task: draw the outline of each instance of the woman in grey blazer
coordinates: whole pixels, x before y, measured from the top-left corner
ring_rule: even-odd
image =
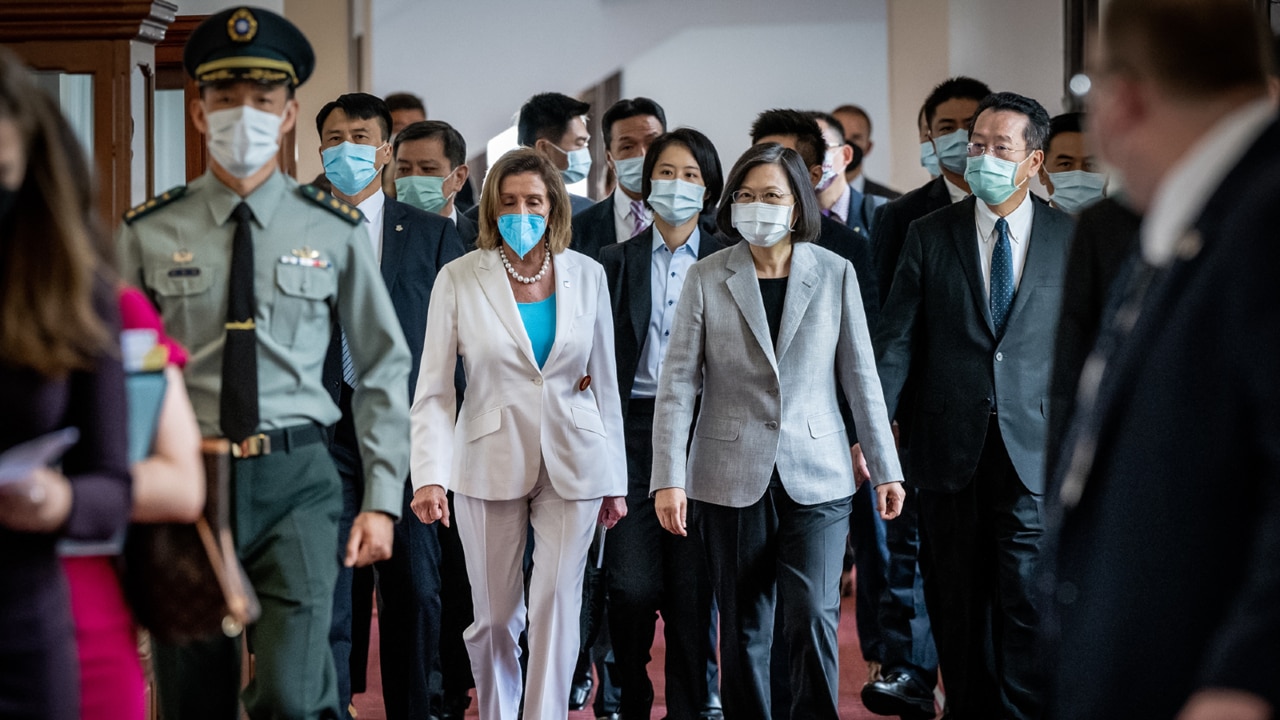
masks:
[[[897,516],[903,499],[902,480],[854,270],[848,261],[809,242],[819,233],[819,211],[806,168],[796,153],[774,143],[751,147],[731,169],[717,222],[732,240],[747,240],[692,265],[684,285],[657,394],[651,487],[659,520],[670,533],[687,534],[686,502],[694,500],[692,526],[703,535],[721,612],[722,696],[726,717],[751,720],[771,718],[769,666],[776,599],[781,599],[793,691],[791,718],[837,718],[839,584],[855,478],[851,454],[854,428],[846,428],[837,394],[842,389],[866,457],[859,479],[869,475],[877,490],[879,511],[886,520]],[[691,446],[688,441],[699,389],[703,395]]]

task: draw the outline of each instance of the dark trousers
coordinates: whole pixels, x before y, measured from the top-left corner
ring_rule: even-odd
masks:
[[[885,676],[895,672],[907,672],[930,689],[937,685],[938,657],[924,594],[924,586],[919,563],[920,536],[919,531],[919,501],[916,489],[908,485],[903,509],[899,517],[885,524],[885,537],[888,554],[885,585],[880,596],[878,605],[883,671]]]
[[[395,525],[391,558],[374,564],[379,602],[380,660],[384,706],[388,720],[423,718],[441,711],[441,688],[439,653],[441,608],[439,567],[441,554],[435,525],[421,524],[409,508],[413,492],[406,481],[401,519]],[[350,688],[350,666],[344,663],[343,650],[352,646],[352,569],[341,568],[339,582],[333,597],[334,620],[330,630],[330,643],[340,677],[339,684]],[[351,522],[359,511],[364,485],[357,455],[335,445],[333,451],[342,479],[345,496],[343,524],[348,531],[339,538],[337,560],[341,566]],[[339,699],[344,712],[351,698],[349,694]]]
[[[923,490],[919,492],[922,539],[921,568],[946,690],[948,711],[954,720],[1001,718],[1023,720],[1040,717],[1043,688],[1035,670],[1038,662],[1036,640],[1039,612],[1033,604],[1032,584],[1043,533],[1041,499],[1027,490],[1010,461],[995,416],[991,418],[983,451],[972,481],[956,494]]]
[[[621,715],[628,720],[647,720],[651,715],[654,689],[647,670],[659,612],[663,616],[666,651],[664,668],[667,715],[668,720],[693,720],[708,710],[717,691],[718,677],[711,587],[704,550],[695,533],[683,538],[665,531],[659,524],[649,492],[652,452],[653,401],[631,399],[624,425],[628,470],[627,516],[606,534],[605,563],[607,571],[609,628],[613,643],[616,670],[615,679],[621,691]]]
[[[762,499],[742,509],[698,503],[696,519],[705,543],[712,581],[720,609],[721,639],[721,692],[725,718],[763,720],[771,717],[770,652],[774,633],[775,599],[781,600],[785,638],[790,648],[789,669],[793,694],[790,717],[794,719],[837,718],[839,586],[852,499],[848,498],[810,506],[795,504],[782,486],[775,469],[774,478]]]
[[[247,629],[247,640],[255,658],[255,673],[242,697],[250,718],[338,718],[336,676],[328,639],[337,566],[334,562],[341,505],[340,481],[324,444],[315,444],[232,463],[232,521],[238,554],[263,609],[260,619]],[[237,697],[240,681],[240,649],[238,639],[219,638],[180,646],[155,643],[154,657],[161,709],[165,718],[229,720],[238,716]]]
[[[880,626],[879,607],[881,598],[886,590],[889,558],[885,522],[876,510],[876,491],[868,481],[853,495],[849,529],[856,573],[855,622],[862,654],[866,661],[883,663],[885,659],[884,634]]]

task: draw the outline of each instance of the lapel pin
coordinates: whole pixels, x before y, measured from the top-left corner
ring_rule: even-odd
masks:
[[[1196,230],[1191,230],[1181,238],[1176,247],[1176,252],[1180,259],[1187,261],[1196,257],[1202,248],[1203,243],[1200,235]]]
[[[563,281],[563,287],[568,288],[570,287],[570,281],[566,279],[566,280]]]
[[[194,258],[193,254],[189,250],[183,249],[173,253],[172,258],[173,262],[177,264],[186,264],[192,262]]]
[[[302,259],[308,259],[312,260],[320,258],[319,252],[305,245],[301,248],[291,250],[291,254],[295,257]]]
[[[580,381],[577,388],[581,391],[586,391],[589,387],[591,383],[591,375],[585,375]]]
[[[403,226],[399,224],[398,223],[395,227],[395,232],[399,232],[403,231]]]

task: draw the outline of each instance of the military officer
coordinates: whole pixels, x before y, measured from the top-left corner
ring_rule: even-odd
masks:
[[[346,546],[346,565],[361,565],[388,558],[408,472],[407,386],[411,360],[359,211],[314,188],[300,186],[276,168],[279,141],[293,128],[299,110],[293,92],[312,72],[315,57],[305,36],[284,18],[263,9],[237,6],[211,16],[194,31],[184,51],[184,66],[200,86],[200,98],[190,106],[192,121],[206,138],[211,166],[204,176],[128,212],[118,238],[122,276],[145,289],[160,310],[168,331],[192,351],[185,378],[203,434],[232,441],[232,516],[239,556],[262,604],[261,618],[247,630],[255,673],[242,698],[251,718],[332,718],[338,715],[334,665],[328,644],[341,499],[340,483],[321,430],[341,416],[321,380],[332,324],[341,319],[358,383],[352,404],[366,480],[363,502]],[[236,718],[239,648],[221,639],[179,647],[156,647],[162,714],[172,718]]]

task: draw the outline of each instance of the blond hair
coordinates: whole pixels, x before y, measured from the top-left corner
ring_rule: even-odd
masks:
[[[568,192],[557,169],[539,152],[530,148],[521,148],[506,153],[490,168],[485,179],[479,206],[479,233],[476,243],[477,248],[487,250],[496,249],[502,241],[497,225],[497,219],[501,212],[501,184],[506,178],[514,175],[530,173],[538,175],[546,187],[549,210],[544,238],[549,244],[552,254],[558,254],[569,247],[572,237],[572,211]]]

